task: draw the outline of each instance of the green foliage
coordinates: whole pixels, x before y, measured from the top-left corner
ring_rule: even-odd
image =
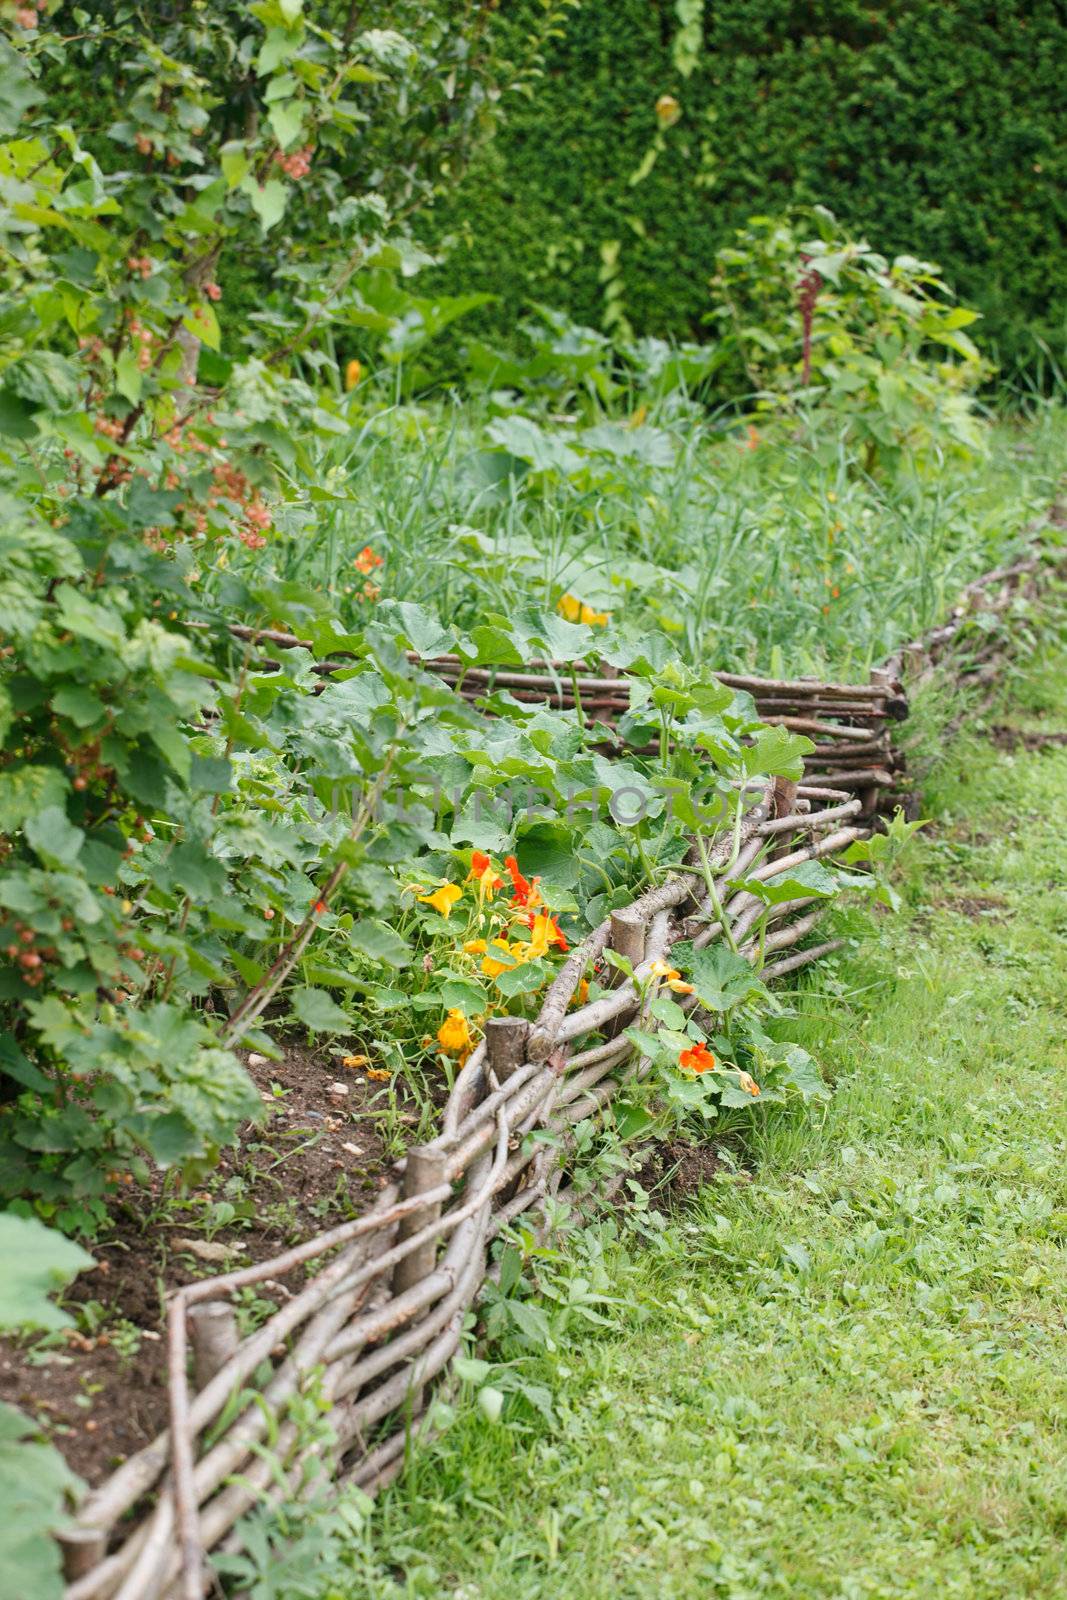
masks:
[[[62,1287],[79,1272],[93,1266],[93,1259],[83,1249],[33,1218],[2,1212],[0,1216],[0,1247],[5,1265],[3,1282],[0,1286],[0,1330],[31,1329],[53,1330],[68,1325],[71,1319],[52,1304],[47,1295]]]
[[[261,1106],[233,1051],[245,1022],[220,1027],[211,992],[255,991],[262,1010],[272,963],[286,975],[344,878],[351,911],[381,907],[383,866],[422,839],[417,827],[373,821],[370,789],[405,782],[423,747],[411,725],[470,718],[424,690],[384,630],[375,652],[331,617],[323,597],[248,565],[205,596],[204,565],[224,575],[233,549],[260,559],[287,473],[310,466],[309,441],[348,431],[338,381],[320,387],[313,375],[333,358],[333,329],[361,318],[406,258],[381,195],[346,193],[344,225],[311,240],[300,218],[340,195],[340,162],[365,114],[358,97],[420,51],[379,30],[347,40],[304,18],[300,4],[265,3],[162,16],[149,31],[132,8],[103,21],[85,12],[72,39],[43,14],[32,29],[16,18],[10,60],[10,139],[0,150],[6,249],[0,313],[0,482],[4,495],[3,660],[0,669],[0,908],[2,1069],[10,1087],[0,1120],[0,1193],[33,1195],[42,1214],[90,1231],[104,1215],[100,1197],[126,1172],[153,1163],[198,1172]],[[231,640],[223,618],[261,627],[281,611],[318,639],[354,651],[354,665],[322,694],[302,652],[280,670]],[[106,70],[122,56],[122,114],[102,128],[55,121],[56,83]],[[228,249],[286,287],[245,336],[213,274]],[[427,336],[468,305],[398,306],[394,290],[384,329],[417,312]],[[212,81],[220,61],[243,74],[239,99],[219,97]],[[379,861],[364,864],[372,827]]]
[[[242,1043],[274,1048],[255,1024],[271,1005],[327,1039],[359,1028],[393,1067],[461,1056],[471,1042],[466,1020],[492,1005],[528,1009],[551,976],[550,949],[566,944],[558,916],[593,921],[682,858],[697,806],[722,797],[745,770],[793,770],[799,741],[766,740],[751,707],[625,629],[596,634],[608,618],[561,594],[498,609],[482,600],[462,627],[404,599],[336,614],[329,581],[298,582],[292,552],[340,492],[332,450],[364,415],[361,397],[339,391],[333,343],[347,326],[376,331],[385,359],[406,357],[479,298],[432,301],[395,288],[409,255],[382,202],[352,212],[341,235],[307,234],[300,219],[347,184],[343,160],[382,62],[409,59],[403,40],[332,35],[293,6],[266,0],[247,9],[220,4],[148,32],[132,10],[106,28],[89,15],[73,40],[43,24],[19,37],[25,120],[0,152],[8,203],[0,350],[0,490],[5,495],[0,888],[0,1065],[9,1089],[0,1111],[0,1194],[25,1197],[65,1228],[93,1231],[116,1184],[167,1166],[194,1180],[262,1105],[233,1050]],[[406,650],[455,652],[468,664],[519,665],[536,653],[629,665],[660,734],[658,761],[609,763],[581,714],[560,716],[496,695],[491,723],[407,659]],[[465,942],[427,882],[458,897],[469,846],[539,864],[546,907],[528,928],[464,899]],[[590,429],[591,464],[528,418],[505,416],[489,430],[499,463],[528,465],[531,482],[573,468],[607,484],[635,447],[621,429]],[[102,70],[122,47],[123,113],[102,130],[55,122],[45,90],[74,65]],[[246,330],[213,274],[226,250],[268,266],[277,288]],[[244,68],[240,127],[213,85],[216,56]],[[514,808],[508,786],[534,786],[559,820],[547,828]],[[306,646],[264,655],[261,629],[297,629]],[[635,816],[605,816],[623,785],[640,801]],[[346,661],[323,681],[311,660],[333,651]],[[507,937],[503,961],[464,945]],[[354,562],[366,574],[381,560],[368,545]]]
[[[83,1487],[54,1447],[39,1440],[35,1425],[17,1409],[0,1403],[0,1488],[7,1510],[0,1536],[0,1578],[6,1594],[31,1597],[35,1600],[62,1600],[65,1587],[61,1570],[60,1551],[53,1534],[63,1521],[66,1502]]]
[[[978,312],[947,303],[948,290],[933,264],[902,255],[890,263],[864,243],[843,238],[831,213],[818,206],[809,217],[754,221],[716,254],[712,317],[730,350],[721,382],[754,391],[757,410],[797,415],[832,452],[843,446],[860,456],[870,474],[882,459],[919,461],[950,446],[973,453],[985,445],[967,394],[987,371],[965,329],[977,320]],[[799,233],[804,224],[817,230],[813,238]],[[740,366],[745,382],[730,371]]]
[[[0,1494],[7,1509],[0,1535],[0,1586],[5,1594],[31,1597],[35,1600],[61,1600],[64,1589],[59,1548],[52,1536],[63,1520],[67,1502],[83,1487],[56,1449],[40,1440],[33,1422],[12,1406],[0,1405]],[[94,1264],[87,1252],[32,1218],[0,1212],[0,1253],[5,1265],[0,1287],[0,1332],[61,1328],[72,1321],[51,1303],[47,1295],[64,1286],[76,1273]]]
[[[603,323],[602,247],[621,240],[612,266],[627,320],[638,333],[685,340],[703,333],[707,280],[715,252],[756,213],[776,214],[793,204],[827,204],[853,236],[867,235],[889,254],[909,251],[940,262],[963,300],[983,312],[983,334],[1005,375],[1041,365],[1045,348],[1062,364],[1065,347],[1063,209],[1065,130],[1060,78],[1066,45],[1064,12],[1050,0],[1014,0],[994,11],[972,0],[949,6],[926,0],[875,8],[855,0],[824,0],[804,8],[785,0],[735,0],[715,6],[649,4],[644,0],[586,0],[552,46],[530,101],[517,104],[456,195],[434,212],[432,239],[453,234],[460,243],[436,282],[499,294],[497,339],[532,301],[547,301],[592,326]],[[517,30],[538,13],[538,0],[528,0],[513,11]]]

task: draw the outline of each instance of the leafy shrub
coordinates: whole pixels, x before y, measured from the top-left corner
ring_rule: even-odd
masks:
[[[728,347],[726,371],[740,366],[761,410],[794,414],[801,408],[818,434],[829,434],[833,451],[844,445],[871,473],[881,457],[895,463],[904,453],[920,459],[935,446],[955,445],[974,452],[985,447],[968,395],[988,369],[964,330],[978,319],[977,311],[947,303],[948,292],[934,265],[904,255],[890,263],[864,243],[843,238],[831,213],[818,207],[809,218],[757,219],[717,253],[712,315]],[[799,231],[805,223],[818,231],[810,239]],[[947,351],[962,359],[951,363]]]
[[[60,1600],[64,1591],[59,1548],[52,1536],[62,1524],[68,1502],[81,1488],[80,1482],[67,1468],[59,1452],[39,1439],[35,1424],[16,1408],[0,1403],[0,1483],[7,1511],[0,1537],[0,1587],[5,1594],[31,1597],[35,1600]],[[0,1302],[0,1333],[51,1330],[68,1325],[72,1320],[46,1297],[93,1262],[84,1250],[34,1219],[0,1212],[0,1251],[5,1265]]]
[[[390,667],[373,662],[360,637],[346,642],[368,662],[316,700],[307,659],[262,672],[254,643],[234,644],[227,621],[261,627],[279,616],[345,644],[321,597],[280,581],[264,556],[284,473],[306,459],[306,439],[348,431],[338,388],[307,381],[332,352],[331,326],[360,304],[352,262],[389,267],[403,252],[383,239],[384,207],[348,197],[350,234],[324,241],[310,256],[299,231],[277,228],[288,206],[327,204],[339,189],[333,158],[360,120],[353,94],[381,77],[364,59],[383,48],[379,38],[342,40],[303,20],[300,4],[266,0],[249,8],[220,6],[147,32],[132,11],[110,28],[87,16],[73,40],[49,31],[46,15],[14,14],[0,163],[5,198],[0,360],[0,482],[4,503],[0,709],[0,951],[0,1066],[8,1093],[0,1118],[0,1193],[36,1195],[39,1209],[69,1227],[92,1228],[102,1216],[101,1195],[145,1158],[191,1170],[206,1163],[260,1105],[233,1051],[277,986],[274,963],[285,977],[345,876],[357,900],[368,817],[358,795],[389,769],[398,783],[418,751],[408,723],[422,714],[411,668],[384,637]],[[119,40],[124,50],[123,116],[83,142],[80,128],[51,120],[39,77],[65,61],[87,68]],[[213,273],[226,248],[266,262],[301,300],[262,312],[250,351],[225,329],[225,299]],[[213,52],[243,63],[250,114],[239,131],[229,125],[202,67]],[[260,998],[223,1028],[210,992],[246,983]],[[205,595],[205,568],[224,574],[234,550],[248,554],[246,573]],[[365,868],[367,901],[378,903],[381,867]],[[300,770],[311,773],[299,803],[288,795]]]

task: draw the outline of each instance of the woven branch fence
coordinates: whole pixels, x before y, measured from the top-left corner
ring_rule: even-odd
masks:
[[[497,1017],[456,1078],[433,1142],[410,1149],[368,1212],[270,1260],[181,1288],[169,1300],[167,1345],[170,1426],[86,1496],[72,1528],[60,1535],[69,1600],[201,1600],[211,1580],[206,1553],[241,1547],[236,1525],[255,1504],[298,1492],[312,1450],[288,1406],[310,1381],[330,1406],[332,1478],[376,1491],[400,1472],[437,1380],[459,1347],[464,1318],[487,1278],[489,1244],[515,1217],[568,1192],[564,1158],[576,1123],[600,1116],[651,1068],[621,1030],[642,1020],[654,990],[649,971],[684,936],[699,949],[726,933],[753,963],[759,956],[757,925],[766,912],[763,978],[773,980],[829,954],[841,941],[812,941],[820,913],[812,898],[772,906],[727,884],[742,876],[763,880],[817,858],[832,858],[869,832],[868,821],[895,771],[887,724],[908,712],[898,676],[902,661],[924,669],[946,654],[976,611],[1005,612],[1039,574],[1040,554],[969,587],[949,622],[858,686],[721,675],[724,683],[751,692],[763,717],[815,737],[814,770],[798,785],[778,779],[747,790],[739,832],[712,844],[709,873],[682,870],[608,918],[567,956],[534,1020]],[[474,699],[498,686],[529,700],[581,707],[608,722],[629,703],[626,680],[573,675],[572,665],[550,664],[526,674],[468,668],[446,658],[426,665]],[[237,1290],[323,1258],[328,1261],[253,1335],[239,1339],[232,1296]],[[583,975],[609,945],[629,960],[635,976],[578,1008],[571,1004]],[[232,631],[282,649],[302,645],[295,635]],[[535,1129],[552,1130],[552,1142],[529,1139]]]

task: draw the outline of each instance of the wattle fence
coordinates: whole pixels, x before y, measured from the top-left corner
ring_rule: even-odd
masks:
[[[649,1000],[650,967],[684,937],[700,948],[724,934],[720,905],[734,943],[771,981],[821,958],[841,942],[817,939],[818,903],[808,898],[771,906],[763,942],[754,933],[767,908],[756,894],[727,888],[738,877],[763,880],[815,859],[835,857],[869,832],[881,798],[900,780],[889,727],[908,713],[901,674],[912,680],[967,642],[960,669],[989,677],[1005,635],[971,628],[976,614],[1003,615],[1036,584],[1044,559],[1039,553],[968,588],[949,622],[857,685],[722,676],[723,683],[751,692],[762,718],[812,736],[817,748],[799,785],[777,780],[753,789],[737,836],[721,839],[709,851],[713,894],[702,871],[680,871],[601,923],[568,955],[534,1020],[495,1018],[454,1082],[433,1141],[409,1150],[367,1213],[258,1265],[197,1282],[174,1293],[167,1314],[170,1427],[90,1492],[60,1540],[68,1584],[65,1600],[201,1600],[210,1584],[207,1553],[240,1547],[239,1521],[255,1504],[297,1492],[312,1448],[289,1405],[310,1382],[329,1403],[331,1476],[374,1492],[400,1472],[438,1380],[459,1346],[464,1319],[490,1273],[489,1246],[514,1218],[568,1192],[565,1157],[576,1123],[599,1117],[651,1069],[621,1030],[640,1021]],[[545,664],[526,673],[464,668],[456,658],[424,663],[472,699],[503,686],[519,698],[580,707],[608,723],[629,704],[625,680],[575,672],[571,664]],[[235,1291],[322,1258],[329,1260],[257,1332],[239,1339],[233,1302]],[[580,980],[609,945],[628,959],[635,975],[584,1006],[573,1004]],[[263,647],[306,647],[295,635],[256,633]],[[528,1138],[537,1129],[552,1130],[553,1142]]]

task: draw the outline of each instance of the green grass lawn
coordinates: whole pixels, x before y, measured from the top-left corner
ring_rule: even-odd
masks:
[[[813,980],[802,998],[810,1040],[836,1090],[823,1112],[770,1117],[752,1143],[753,1175],[727,1170],[641,1247],[611,1228],[586,1244],[581,1281],[603,1295],[608,1327],[564,1340],[555,1356],[531,1358],[525,1376],[548,1387],[553,1418],[491,1423],[470,1407],[380,1503],[341,1596],[461,1596],[466,1600],[651,1600],[655,1597],[1049,1596],[1067,1594],[1067,1254],[1067,836],[1067,747],[1010,751],[964,740],[926,786],[926,807],[937,828],[912,850],[905,886],[907,909],[858,960]],[[1061,658],[1034,671],[1016,725],[1067,730],[1067,667]]]

